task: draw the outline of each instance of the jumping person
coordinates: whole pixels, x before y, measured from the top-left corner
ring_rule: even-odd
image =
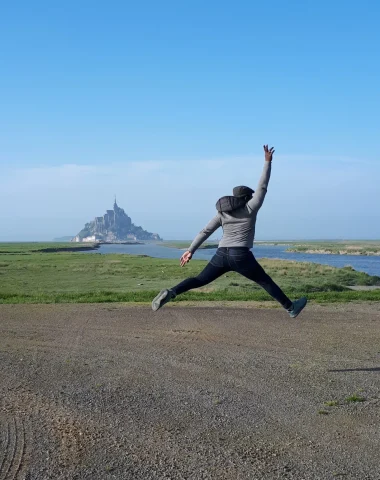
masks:
[[[259,264],[250,250],[253,246],[257,213],[262,205],[266,194],[271,172],[271,165],[274,152],[274,148],[268,149],[268,145],[264,145],[265,159],[263,172],[256,191],[246,186],[238,186],[233,189],[233,195],[220,198],[216,205],[218,213],[196,237],[186,252],[181,256],[180,263],[182,267],[190,261],[194,253],[205,240],[221,226],[223,230],[223,235],[215,255],[201,273],[196,278],[189,278],[169,289],[162,290],[155,298],[152,303],[152,308],[155,312],[166,303],[177,296],[192,289],[205,286],[227,272],[234,271],[257,283],[269,293],[273,298],[279,302],[292,318],[296,317],[306,305],[307,301],[305,297],[292,302],[267,274]]]

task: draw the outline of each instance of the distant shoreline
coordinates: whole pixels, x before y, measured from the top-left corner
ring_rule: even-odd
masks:
[[[336,255],[359,256],[380,256],[380,241],[364,242],[366,241],[341,242],[293,242],[271,241],[255,241],[253,246],[281,246],[288,247],[285,252],[294,253],[299,253],[321,255]],[[174,241],[172,242],[164,242],[162,246],[171,248],[175,248],[186,251],[191,242]],[[202,249],[214,249],[218,248],[218,243],[206,243],[199,248]]]
[[[66,247],[50,247],[38,250],[39,252],[46,253],[66,252],[87,251],[95,250],[101,247],[100,246],[99,244],[89,244],[89,245]]]
[[[273,246],[280,246],[287,247],[285,252],[292,253],[318,255],[372,256],[376,257],[380,257],[380,241],[353,241],[349,242],[339,241],[334,242],[330,241],[322,242],[312,241],[308,242],[280,241],[255,241],[253,245],[258,247]],[[153,244],[164,247],[176,249],[184,251],[188,249],[191,241],[183,241],[166,241],[154,242],[135,241],[113,242],[91,242],[87,243],[79,242],[0,242],[0,253],[10,253],[9,250],[2,252],[2,246],[6,247],[12,244],[17,250],[17,245],[28,244],[33,244],[36,246],[30,250],[43,253],[68,252],[88,252],[97,250],[103,245],[142,245]],[[218,249],[218,243],[214,242],[206,243],[201,246],[200,250]]]
[[[127,241],[123,242],[97,242],[97,244],[102,245],[142,245],[146,244],[144,242],[134,241]]]

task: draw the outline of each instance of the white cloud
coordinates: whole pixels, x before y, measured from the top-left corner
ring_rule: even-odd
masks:
[[[220,159],[113,163],[100,165],[81,165],[41,166],[33,168],[8,168],[3,171],[0,181],[0,217],[2,224],[0,240],[35,239],[50,239],[56,236],[76,234],[86,221],[112,207],[113,195],[117,194],[118,202],[136,223],[167,238],[191,238],[215,212],[214,206],[217,198],[230,193],[233,185],[246,184],[255,187],[261,172],[262,157],[238,157]],[[257,234],[258,238],[298,238],[357,237],[380,236],[379,199],[378,187],[380,175],[378,163],[367,160],[328,157],[277,155],[275,159],[268,195],[258,221]]]

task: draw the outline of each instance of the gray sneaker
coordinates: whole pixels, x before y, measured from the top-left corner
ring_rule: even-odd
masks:
[[[152,311],[156,311],[176,296],[172,290],[164,289],[156,296],[152,302]]]
[[[288,312],[291,318],[296,318],[306,305],[307,303],[307,298],[305,297],[303,297],[299,299],[294,301],[293,304],[292,309],[288,310]]]

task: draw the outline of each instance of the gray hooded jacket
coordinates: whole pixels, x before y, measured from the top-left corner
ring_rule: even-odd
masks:
[[[193,254],[205,240],[221,226],[223,229],[223,236],[218,247],[245,247],[252,248],[254,239],[257,213],[262,205],[266,194],[271,172],[271,161],[265,161],[264,168],[256,190],[251,199],[242,207],[231,212],[218,213],[195,238],[188,250]]]

